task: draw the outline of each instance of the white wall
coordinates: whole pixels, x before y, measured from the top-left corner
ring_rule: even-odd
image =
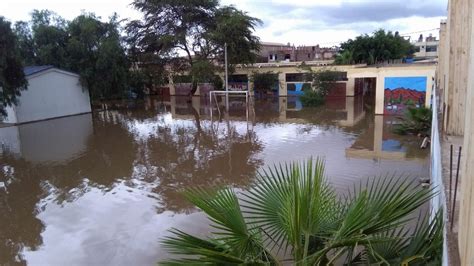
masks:
[[[91,112],[91,108],[89,94],[87,90],[82,88],[79,82],[79,76],[56,69],[51,69],[46,71],[33,75],[27,77],[28,81],[28,89],[21,92],[18,105],[15,107],[17,123],[21,123],[71,115]]]
[[[10,126],[6,127],[0,127],[0,155],[3,153],[8,153],[20,156],[21,154],[21,144],[18,127],[16,126]]]
[[[28,161],[35,163],[64,163],[76,158],[82,154],[86,150],[89,139],[93,132],[92,114],[85,114],[75,116],[56,119],[34,123],[30,123],[16,126],[19,132],[19,137],[21,145],[21,157]]]
[[[15,108],[14,106],[8,106],[4,108],[7,114],[6,117],[3,117],[3,121],[0,121],[0,122],[9,123],[17,123],[17,119],[16,115]]]

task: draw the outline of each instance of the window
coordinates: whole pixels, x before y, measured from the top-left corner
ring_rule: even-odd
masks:
[[[436,52],[437,50],[437,46],[433,45],[434,46],[426,46],[426,52]]]
[[[420,46],[415,46],[415,52],[420,52]]]
[[[306,55],[309,57],[307,58],[310,58],[310,54]]]
[[[286,82],[300,82],[305,80],[305,77],[303,73],[287,73],[285,78]]]
[[[285,58],[283,59],[288,60],[286,59],[290,60],[291,59],[291,55],[289,54],[285,54]]]

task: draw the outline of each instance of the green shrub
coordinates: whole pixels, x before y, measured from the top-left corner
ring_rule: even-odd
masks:
[[[409,134],[413,134],[415,135],[419,134],[424,135],[429,135],[431,130],[432,114],[431,109],[424,107],[417,108],[413,108],[409,107],[406,112],[404,117],[399,118],[403,122],[394,129],[395,133],[403,135]]]
[[[320,93],[317,91],[315,91],[310,89],[308,90],[304,90],[303,96],[302,94],[300,97],[300,99],[303,105],[303,106],[308,107],[320,106],[320,105],[324,104],[325,100],[324,96]]]

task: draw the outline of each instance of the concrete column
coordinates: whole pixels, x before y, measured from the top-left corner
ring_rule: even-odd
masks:
[[[192,97],[192,106],[198,113],[200,116],[201,104],[201,98],[199,97]]]
[[[465,103],[466,109],[464,123],[464,139],[462,155],[461,172],[460,214],[458,239],[461,265],[474,265],[474,179],[474,104],[474,29],[470,27],[469,32],[470,44],[468,58],[469,65],[468,69],[466,99]],[[469,18],[470,23],[472,23],[472,15],[474,12],[474,7],[471,1],[469,1],[468,8],[464,11]]]
[[[175,96],[171,96],[170,99],[170,109],[171,109],[170,111],[173,118],[176,116],[176,98]]]
[[[346,95],[347,97],[351,97],[355,96],[355,78],[348,78],[348,81],[346,83]]]
[[[173,75],[171,74],[170,73],[168,77],[169,83],[170,96],[171,95],[176,95],[176,90],[173,78]]]
[[[279,96],[287,96],[287,89],[286,78],[286,74],[284,73],[280,73],[278,74],[279,86]]]
[[[250,75],[247,75],[248,81],[248,87],[249,95],[254,96],[254,84],[252,80],[251,79]]]
[[[376,82],[375,99],[375,114],[378,115],[383,115],[384,113],[384,75],[383,75],[379,73],[376,78]]]
[[[448,25],[449,29],[449,41],[450,48],[449,59],[449,78],[448,82],[449,90],[448,96],[447,133],[455,135],[463,135],[465,111],[466,107],[465,104],[467,85],[467,81],[469,62],[469,56],[470,38],[472,25],[471,21],[472,13],[471,0],[451,0],[449,3]]]
[[[345,109],[347,113],[347,117],[346,119],[348,124],[354,124],[355,118],[354,106],[355,98],[353,97],[346,97],[346,100]]]
[[[286,121],[287,117],[286,115],[287,109],[287,98],[281,97],[279,99],[279,118],[280,122],[282,122]]]
[[[382,116],[375,116],[374,121],[374,150],[375,154],[381,154],[382,152],[383,132],[384,121],[384,117]]]

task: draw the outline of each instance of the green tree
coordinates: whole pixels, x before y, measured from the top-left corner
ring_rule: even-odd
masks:
[[[305,72],[304,77],[305,81],[311,82],[311,89],[305,89],[300,97],[301,100],[304,106],[318,106],[324,104],[326,97],[331,89],[337,81],[343,80],[343,73],[329,69],[322,69],[315,71],[310,67],[304,64],[299,67]]]
[[[35,54],[35,46],[32,34],[29,23],[24,21],[17,21],[14,25],[14,32],[17,37],[20,56],[22,60],[24,65],[36,65],[35,59],[36,55]]]
[[[348,64],[357,63],[376,64],[387,60],[400,59],[411,57],[415,51],[414,46],[407,40],[402,37],[396,31],[394,35],[391,31],[386,32],[384,29],[379,29],[370,36],[366,34],[358,36],[353,40],[351,39],[341,44],[341,48],[340,55],[336,56],[335,64]]]
[[[260,21],[231,6],[219,6],[218,0],[161,0],[155,1],[135,0],[133,6],[144,14],[143,21],[134,20],[127,25],[130,46],[136,51],[149,54],[151,53],[170,64],[178,65],[190,73],[192,77],[192,87],[191,94],[195,93],[198,83],[215,75],[200,76],[203,72],[215,74],[219,69],[216,64],[223,61],[224,44],[227,43],[229,64],[250,63],[255,61],[256,55],[252,52],[259,49],[259,39],[253,35],[254,28]]]
[[[443,239],[442,234],[442,215],[439,211],[431,223],[427,218],[420,219],[416,230],[411,230],[409,223],[411,215],[430,200],[434,194],[432,190],[419,187],[403,179],[390,176],[374,178],[359,186],[343,197],[338,197],[335,191],[326,181],[324,175],[324,164],[321,160],[306,163],[275,166],[262,173],[252,188],[238,194],[230,188],[214,191],[196,188],[184,193],[189,200],[206,213],[212,223],[212,238],[199,238],[172,228],[172,235],[163,240],[164,247],[174,254],[186,257],[165,262],[174,265],[191,263],[197,265],[205,264],[218,265],[282,265],[289,262],[296,265],[334,265],[336,261],[344,261],[350,265],[426,265],[432,263],[440,263]],[[279,261],[281,257],[292,260]]]
[[[120,23],[116,15],[112,16],[108,22],[103,22],[92,13],[83,13],[71,21],[67,21],[51,11],[45,10],[33,10],[31,22],[19,22],[15,24],[15,32],[19,41],[20,54],[24,63],[30,65],[49,65],[79,73],[82,86],[88,88],[92,99],[111,98],[123,97],[128,89],[129,65],[120,33]]]
[[[48,10],[35,10],[32,12],[31,27],[34,46],[35,64],[40,65],[53,65],[59,68],[67,68],[68,64],[66,47],[68,39],[67,22],[55,13]],[[32,52],[26,50],[22,52],[27,56]]]
[[[17,39],[11,28],[11,24],[4,17],[0,16],[0,115],[6,115],[5,107],[10,106],[17,103],[17,98],[20,94],[21,90],[27,89],[27,82],[24,75],[22,61],[21,63],[20,54],[18,48]]]
[[[88,88],[93,99],[110,98],[119,98],[123,96],[128,88],[127,80],[129,65],[123,46],[122,47],[119,31],[119,27],[116,16],[112,17],[109,22],[103,23],[93,14],[82,14],[69,23],[68,27],[69,37],[67,44],[67,49],[69,56],[68,60],[69,68],[74,71],[79,73],[81,77],[81,83]]]
[[[278,73],[275,73],[270,71],[268,72],[261,73],[257,72],[253,72],[250,78],[250,81],[252,81],[254,85],[254,89],[257,91],[261,91],[263,92],[267,91],[271,91],[279,84]]]

